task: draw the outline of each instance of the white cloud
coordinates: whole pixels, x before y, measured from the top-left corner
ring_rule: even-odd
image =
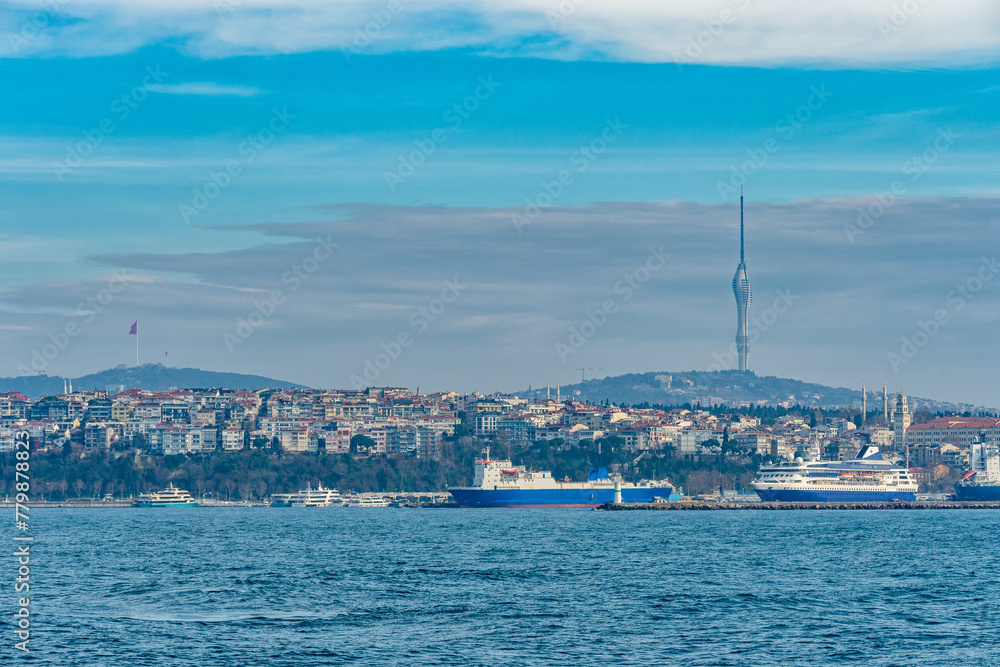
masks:
[[[217,0],[212,3],[190,0],[103,0],[59,5],[60,20],[49,20],[42,29],[31,29],[30,18],[38,12],[37,3],[21,0],[22,17],[5,21],[9,39],[0,42],[0,55],[118,53],[163,40],[182,41],[191,52],[216,58],[233,54],[286,53],[352,48],[364,53],[466,47],[489,53],[574,59],[590,57],[630,61],[762,65],[798,64],[871,66],[892,65],[956,65],[995,62],[1000,51],[1000,7],[992,0],[956,0],[945,4],[922,0],[846,0],[836,3],[803,3],[790,0],[675,0],[668,3],[643,0],[409,0],[353,0],[331,3],[314,0]]]
[[[165,94],[182,95],[227,96],[250,97],[260,95],[262,91],[254,87],[225,85],[209,82],[190,82],[178,84],[153,84],[147,87],[152,91]]]

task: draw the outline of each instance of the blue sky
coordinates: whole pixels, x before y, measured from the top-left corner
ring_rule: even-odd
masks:
[[[992,257],[997,231],[1000,71],[997,9],[984,2],[958,2],[947,12],[920,2],[912,14],[894,14],[893,3],[846,3],[836,16],[777,2],[678,3],[666,8],[639,3],[421,3],[353,2],[334,8],[308,2],[144,3],[108,2],[10,6],[0,18],[0,139],[0,235],[2,375],[35,371],[76,376],[134,358],[127,325],[139,319],[146,360],[265,374],[318,386],[345,386],[402,333],[417,335],[372,383],[467,391],[511,390],[578,378],[577,366],[607,369],[599,374],[707,368],[724,360],[735,329],[730,279],[738,258],[738,184],[746,188],[750,278],[761,315],[785,289],[800,297],[760,334],[750,353],[755,371],[839,385],[888,382],[913,394],[994,406],[1000,404],[990,373],[1000,280],[989,278],[958,309],[948,296]],[[619,307],[577,351],[560,357],[558,345],[607,298]],[[662,245],[669,257],[627,301],[615,287]],[[90,319],[77,306],[105,290],[115,270],[126,272],[128,286]],[[898,359],[907,342],[942,308],[950,317],[910,358]],[[276,289],[284,299],[237,343],[228,338]],[[469,286],[431,322],[418,314],[438,299],[447,279]],[[82,329],[48,360],[36,356],[71,321]],[[314,254],[326,255],[297,285],[285,275]],[[865,209],[877,212],[870,224],[858,220]]]

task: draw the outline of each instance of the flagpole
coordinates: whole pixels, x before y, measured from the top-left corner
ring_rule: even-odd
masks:
[[[137,328],[136,335],[136,367],[138,367],[139,363],[139,337],[138,330]]]

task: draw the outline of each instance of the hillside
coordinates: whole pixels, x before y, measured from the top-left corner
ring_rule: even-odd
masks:
[[[833,387],[791,379],[730,370],[714,372],[689,371],[681,372],[666,371],[631,374],[596,379],[561,387],[561,396],[592,403],[608,401],[620,405],[631,405],[643,403],[678,404],[690,403],[738,405],[748,403],[775,405],[781,404],[828,408],[861,404],[861,390]],[[991,408],[921,398],[909,397],[911,411],[920,408],[935,412],[975,412]],[[868,411],[879,409],[881,405],[881,392],[868,391]],[[545,395],[545,389],[535,389],[519,395],[538,397]],[[555,387],[550,391],[555,398]]]
[[[261,376],[209,371],[193,368],[180,368],[168,367],[161,364],[144,364],[138,367],[121,365],[114,368],[76,378],[43,375],[0,378],[0,392],[18,391],[32,398],[64,392],[64,381],[71,380],[75,390],[109,390],[115,392],[125,389],[138,388],[159,391],[182,388],[222,388],[252,390],[271,388],[287,389],[305,386]]]

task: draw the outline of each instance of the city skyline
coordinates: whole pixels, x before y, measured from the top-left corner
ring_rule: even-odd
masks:
[[[0,212],[2,376],[41,372],[75,377],[136,359],[127,326],[139,319],[143,328],[140,360],[288,378],[313,386],[352,386],[352,376],[372,383],[500,392],[574,381],[582,367],[592,374],[740,367],[727,280],[736,248],[732,227],[741,185],[752,195],[752,230],[744,248],[754,263],[754,302],[745,323],[756,373],[850,387],[882,377],[914,394],[988,406],[999,404],[990,370],[1000,359],[991,341],[998,310],[996,260],[983,240],[996,232],[997,36],[985,27],[996,8],[968,1],[961,11],[926,6],[902,21],[890,2],[840,8],[833,23],[826,8],[802,10],[780,3],[680,3],[654,11],[637,2],[611,10],[587,4],[564,16],[542,3],[525,4],[530,20],[493,5],[451,14],[463,29],[437,41],[424,30],[436,5],[409,6],[385,18],[386,3],[360,3],[336,11],[304,5],[311,29],[284,3],[226,4],[218,11],[155,2],[138,8],[112,1],[89,13],[60,3],[67,18],[33,28],[36,7],[18,3],[5,22],[3,133],[8,149],[0,167],[5,206]],[[803,32],[790,41],[780,27],[789,10],[802,17]],[[721,34],[708,31],[729,10]],[[268,20],[270,38],[253,29]]]

